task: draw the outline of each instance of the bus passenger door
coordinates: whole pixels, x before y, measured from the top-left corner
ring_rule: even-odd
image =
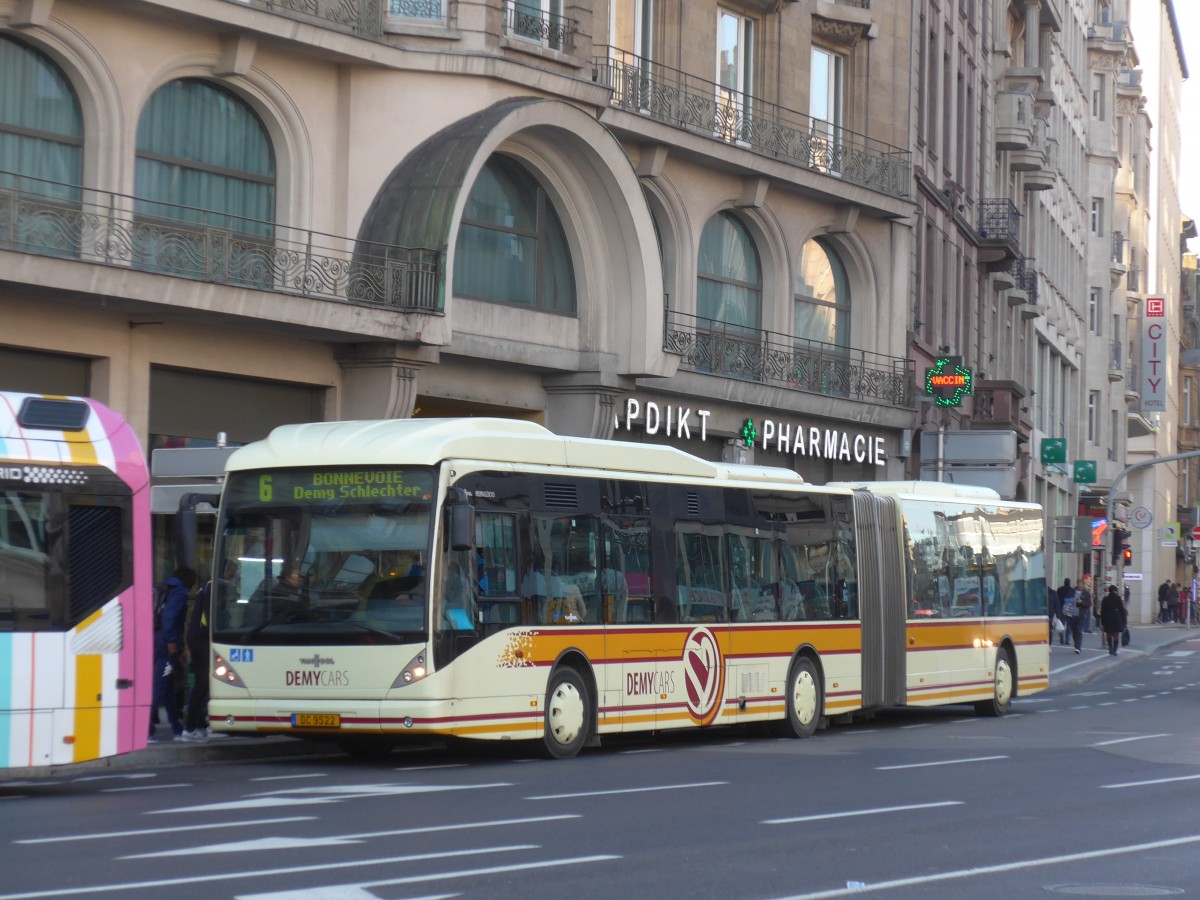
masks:
[[[856,491],[853,498],[858,577],[858,614],[861,620],[862,660],[862,701],[864,708],[896,706],[905,703],[907,665],[905,603],[906,584],[903,573],[897,504],[894,498]]]

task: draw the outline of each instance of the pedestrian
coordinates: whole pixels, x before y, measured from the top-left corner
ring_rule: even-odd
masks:
[[[1180,620],[1180,587],[1178,582],[1174,582],[1169,585],[1167,596],[1167,621],[1171,623],[1178,623]]]
[[[165,709],[174,740],[180,739],[183,729],[183,723],[180,717],[179,692],[177,688],[178,679],[182,676],[185,622],[189,594],[196,581],[196,573],[190,567],[180,566],[162,585],[161,611],[157,615],[153,640],[154,652],[153,687],[149,740],[156,741],[155,732],[161,706]]]
[[[1157,596],[1159,607],[1158,623],[1166,623],[1168,611],[1167,607],[1170,584],[1169,580],[1164,580],[1164,582],[1159,586]]]
[[[1104,634],[1109,655],[1116,656],[1127,624],[1127,613],[1119,592],[1116,586],[1110,584],[1107,588],[1105,594],[1100,603],[1099,615],[1101,627]]]
[[[186,648],[187,668],[192,678],[191,690],[187,700],[185,726],[181,739],[188,742],[206,742],[208,738],[207,708],[209,697],[210,657],[209,636],[209,601],[212,581],[203,586],[192,601],[187,619],[186,632]]]
[[[1074,589],[1069,578],[1065,578],[1063,583],[1058,589],[1058,615],[1064,626],[1064,630],[1059,633],[1059,640],[1061,645],[1066,646],[1073,635],[1073,626],[1075,618]]]
[[[1058,616],[1060,606],[1058,598],[1057,590],[1051,586],[1047,586],[1048,595],[1047,600],[1047,610],[1049,634],[1049,644],[1053,645],[1056,632],[1056,623],[1062,626]]]
[[[1086,575],[1081,578],[1076,596],[1077,614],[1080,620],[1083,633],[1088,634],[1092,633],[1093,606],[1093,597],[1091,591],[1091,577]]]

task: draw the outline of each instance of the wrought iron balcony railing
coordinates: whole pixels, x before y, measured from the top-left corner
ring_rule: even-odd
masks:
[[[444,253],[434,249],[370,245],[350,239],[193,208],[0,173],[0,248],[171,275],[184,278],[400,311],[439,312],[443,307]]]
[[[716,320],[665,309],[664,350],[681,355],[681,365],[687,369],[769,384],[807,393],[848,398],[909,408],[914,404],[914,363],[910,360],[759,330],[743,328]]]
[[[1119,340],[1110,341],[1109,372],[1121,373],[1123,367],[1124,347],[1123,342]]]
[[[578,23],[574,20],[561,15],[543,11],[536,5],[525,0],[510,0],[506,2],[504,23],[505,33],[534,42],[553,50],[569,54],[575,53],[575,36],[579,30]]]
[[[611,47],[606,56],[595,59],[593,79],[612,90],[610,105],[767,156],[817,171],[899,198],[909,198],[913,187],[910,152],[768,102]]]
[[[1125,238],[1123,234],[1117,230],[1112,233],[1112,240],[1111,261],[1118,265],[1125,265]]]
[[[989,241],[998,241],[1015,245],[1019,244],[1021,214],[1013,202],[1007,198],[985,198],[978,201],[978,228],[980,237]]]
[[[383,37],[385,12],[390,6],[411,5],[404,0],[228,0],[240,5],[263,9],[270,12],[306,21],[331,29],[349,32],[361,37],[378,40]]]
[[[1014,260],[1014,274],[1016,281],[1016,289],[1024,291],[1028,299],[1029,304],[1036,306],[1038,297],[1038,281],[1035,260],[1031,258]]]

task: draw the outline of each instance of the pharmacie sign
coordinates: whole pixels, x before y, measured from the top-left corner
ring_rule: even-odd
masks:
[[[882,466],[886,466],[885,438],[845,429],[810,425],[799,422],[767,418],[745,418],[736,440],[744,447],[787,453],[797,457]],[[623,410],[614,415],[614,430],[639,431],[650,436],[658,435],[706,441],[710,410],[627,398]]]

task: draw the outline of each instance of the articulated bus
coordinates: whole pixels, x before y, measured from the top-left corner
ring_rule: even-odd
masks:
[[[789,469],[711,463],[669,447],[555,436],[536,423],[475,417],[286,425],[230,456],[222,493],[213,573],[211,721],[214,730],[339,738],[350,751],[377,752],[409,736],[541,741],[551,757],[569,757],[615,733],[763,722],[783,736],[806,737],[826,722],[888,707],[970,703],[983,715],[1004,715],[1013,699],[1048,687],[1049,661],[1042,513],[1036,505],[1001,501],[994,491],[922,482],[809,485]]]
[[[83,762],[143,748],[147,739],[152,691],[152,609],[149,474],[142,449],[130,426],[117,414],[91,399],[0,392],[0,769]]]

